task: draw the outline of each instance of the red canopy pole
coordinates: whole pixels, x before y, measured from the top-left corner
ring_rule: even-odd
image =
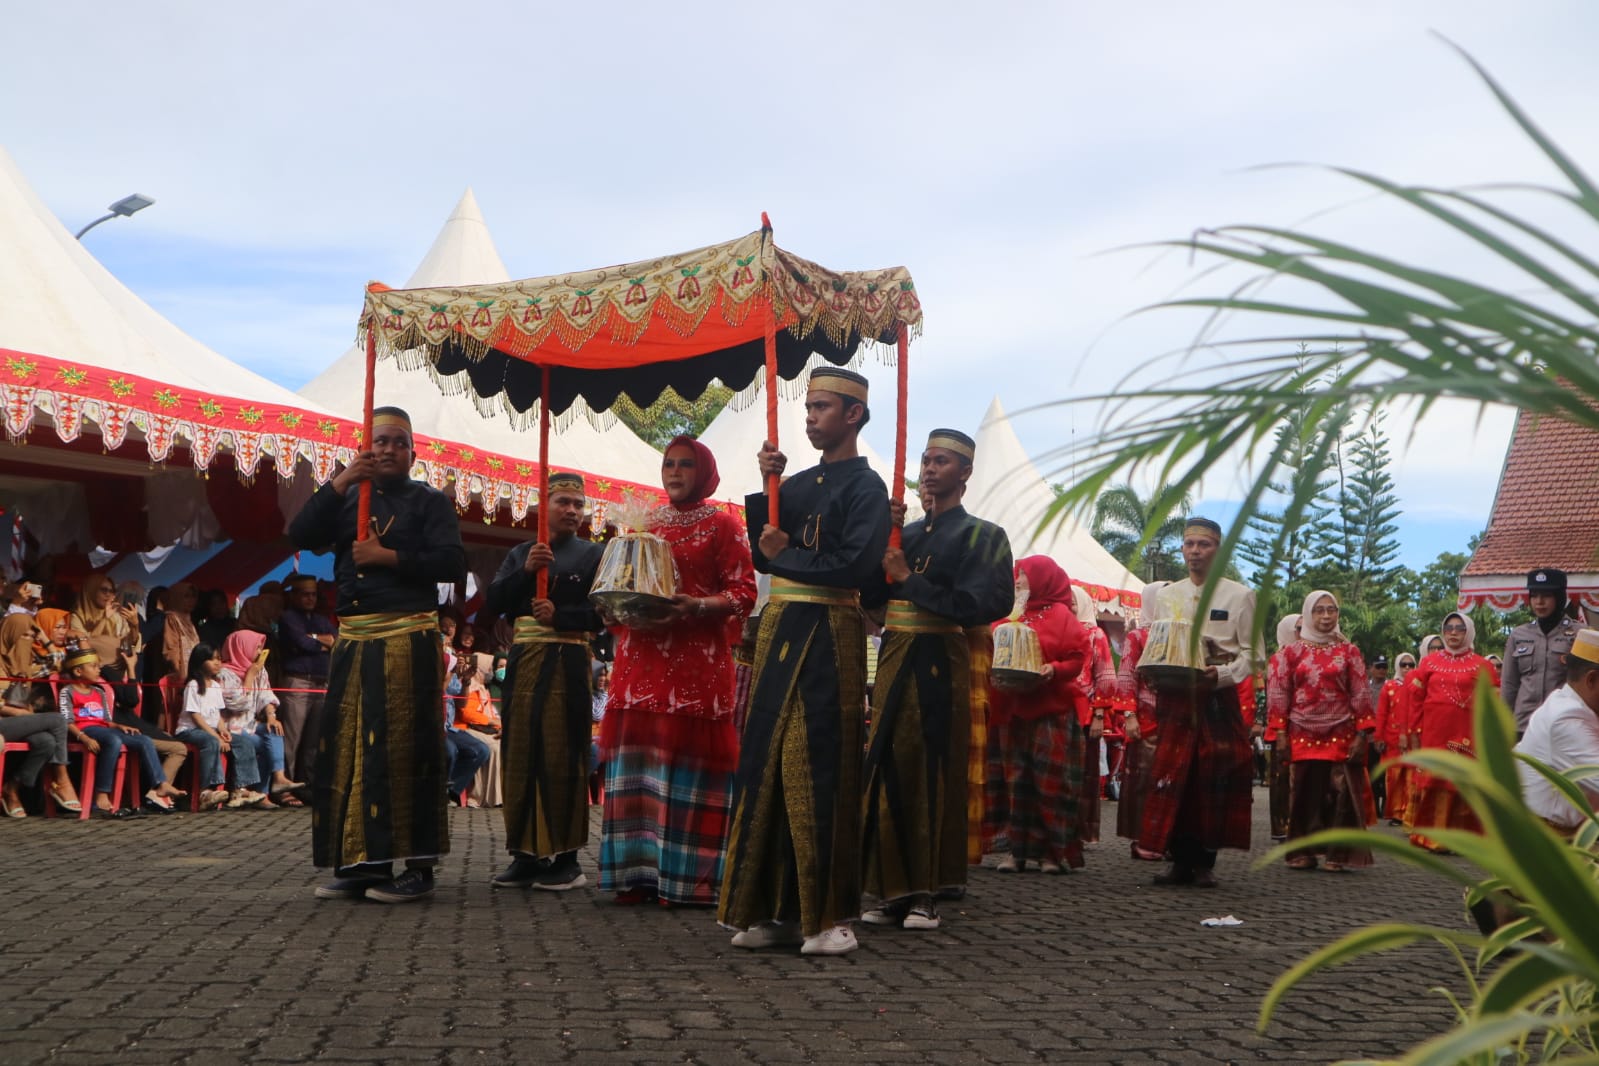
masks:
[[[550,369],[546,366],[540,368],[541,382],[539,429],[539,502],[536,525],[536,539],[539,544],[549,544],[549,510],[548,503],[549,481],[548,460],[550,417],[549,413],[550,395]],[[540,570],[536,577],[536,598],[545,599],[548,593],[548,568]]]
[[[897,399],[895,448],[893,471],[894,483],[891,490],[892,498],[903,504],[906,486],[905,477],[907,457],[908,363],[908,330],[904,323],[900,324],[897,340]],[[899,525],[890,530],[890,548],[901,547],[902,529]]]
[[[773,279],[767,278],[768,297],[764,339],[767,438],[774,447],[781,446],[778,437],[778,378],[776,333],[777,329]],[[774,474],[767,477],[765,486],[768,499],[768,525],[779,526],[779,476]],[[767,214],[762,212],[762,230],[770,238],[771,226]]]
[[[372,449],[375,382],[376,345],[375,341],[377,329],[375,316],[369,320],[367,328],[363,418],[363,434],[359,450],[367,451]],[[371,522],[371,500],[372,488],[370,480],[360,482],[358,493],[358,516],[357,541],[367,539]]]

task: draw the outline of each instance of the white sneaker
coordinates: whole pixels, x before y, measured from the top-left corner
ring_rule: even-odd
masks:
[[[861,920],[868,924],[883,926],[899,925],[902,920],[905,912],[899,908],[884,906],[865,911],[861,916]]]
[[[801,944],[803,939],[800,934],[798,921],[791,922],[767,922],[737,933],[731,938],[731,944],[740,948],[753,949],[782,946],[789,947]]]
[[[855,950],[860,946],[850,926],[840,925],[825,930],[818,934],[805,938],[801,948],[801,955],[843,955]]]
[[[903,928],[910,930],[921,930],[926,931],[939,929],[941,922],[941,918],[934,908],[928,906],[918,906],[912,908],[905,916],[903,920]]]

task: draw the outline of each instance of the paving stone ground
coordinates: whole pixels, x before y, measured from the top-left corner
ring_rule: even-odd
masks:
[[[183,814],[120,822],[29,819],[0,825],[0,961],[0,1063],[25,1064],[496,1063],[1185,1063],[1319,1061],[1389,1055],[1449,1025],[1451,1009],[1430,987],[1461,984],[1449,955],[1430,947],[1405,949],[1319,977],[1293,995],[1266,1034],[1255,1033],[1255,1017],[1269,983],[1293,961],[1345,931],[1379,919],[1463,925],[1458,892],[1388,860],[1369,871],[1339,875],[1249,868],[1268,845],[1264,791],[1256,791],[1256,853],[1223,852],[1216,891],[1152,887],[1155,864],[1134,862],[1113,834],[1115,804],[1104,804],[1105,842],[1090,848],[1087,869],[1063,878],[974,870],[965,903],[945,906],[945,928],[933,934],[863,928],[861,951],[831,960],[734,949],[708,910],[616,906],[592,887],[563,894],[490,890],[504,846],[498,811],[451,811],[452,847],[434,900],[408,907],[313,900],[308,816],[304,811]],[[1232,914],[1245,921],[1239,928],[1202,929],[1201,918]],[[599,810],[583,864],[594,882]]]

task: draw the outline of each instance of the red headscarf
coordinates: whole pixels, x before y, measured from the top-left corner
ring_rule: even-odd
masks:
[[[1016,564],[1016,573],[1026,575],[1029,587],[1028,610],[1041,609],[1052,604],[1063,604],[1075,614],[1072,588],[1067,574],[1050,556],[1034,555],[1019,560]]]
[[[710,450],[692,435],[682,434],[672,439],[663,452],[663,456],[675,446],[687,446],[694,452],[696,480],[684,502],[673,505],[679,510],[687,510],[699,505],[715,491],[721,482],[716,461]]]

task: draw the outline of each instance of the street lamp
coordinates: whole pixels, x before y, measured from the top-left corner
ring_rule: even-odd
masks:
[[[81,241],[84,234],[97,225],[112,218],[130,216],[156,202],[152,198],[136,193],[119,200],[108,206],[109,213],[92,221],[76,233],[75,238]]]

